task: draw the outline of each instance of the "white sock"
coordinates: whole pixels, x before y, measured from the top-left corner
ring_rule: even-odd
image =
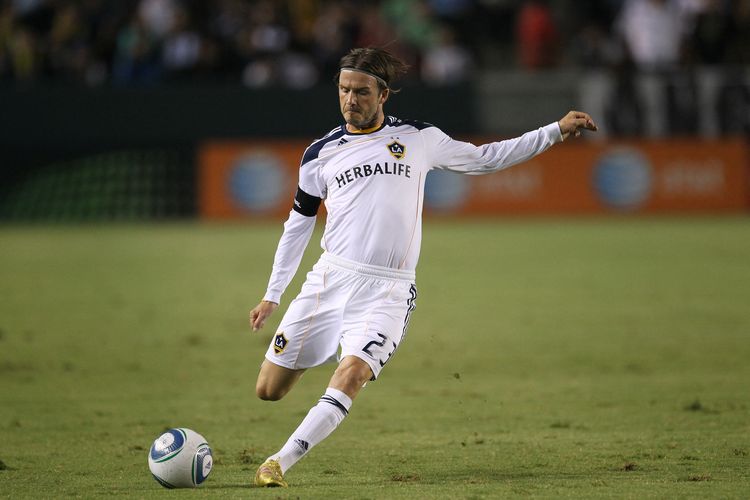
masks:
[[[329,387],[316,405],[308,413],[304,420],[292,434],[280,451],[268,458],[278,461],[284,473],[303,457],[307,452],[333,432],[346,416],[352,404],[352,400],[343,392]]]

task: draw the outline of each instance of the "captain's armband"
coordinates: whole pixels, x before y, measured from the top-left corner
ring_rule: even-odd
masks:
[[[320,198],[310,195],[298,187],[294,200],[293,210],[304,216],[311,217],[316,215],[322,200]]]

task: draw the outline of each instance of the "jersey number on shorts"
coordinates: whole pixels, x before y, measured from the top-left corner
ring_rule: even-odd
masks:
[[[380,342],[374,340],[369,342],[362,350],[364,352],[374,359],[376,358],[370,350],[370,348],[373,346],[383,347],[387,339],[387,337],[380,333],[377,334],[381,338]],[[385,360],[378,360],[381,367],[388,361],[397,348],[397,344],[393,341],[393,349],[388,355]]]

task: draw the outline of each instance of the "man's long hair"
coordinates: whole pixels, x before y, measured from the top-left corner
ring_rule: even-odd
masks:
[[[365,72],[375,76],[381,92],[387,88],[392,92],[399,92],[390,85],[397,80],[408,71],[409,66],[401,60],[386,50],[379,48],[354,48],[347,54],[340,59],[339,70],[335,76],[334,80],[337,84],[341,69],[348,68]]]

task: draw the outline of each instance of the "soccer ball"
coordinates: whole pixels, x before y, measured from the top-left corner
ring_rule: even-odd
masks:
[[[150,449],[148,457],[149,468],[153,476],[158,483],[167,488],[181,488],[196,487],[203,483],[211,471],[213,463],[211,450],[205,438],[191,429],[183,428],[174,428],[166,431],[154,441]]]

